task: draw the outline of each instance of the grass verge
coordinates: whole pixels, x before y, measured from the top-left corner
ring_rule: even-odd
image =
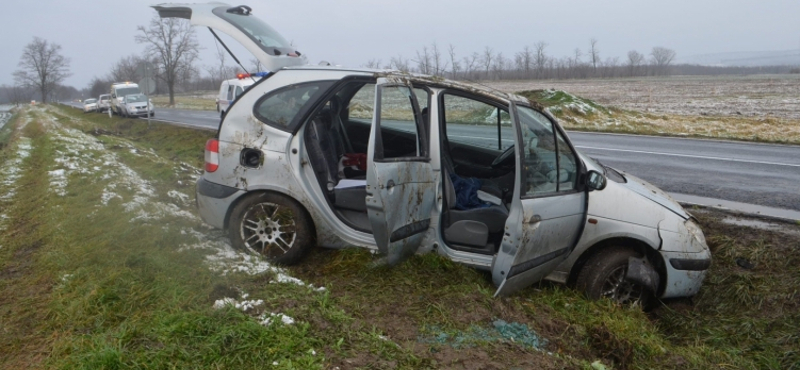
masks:
[[[648,314],[602,302],[589,302],[567,287],[543,283],[510,297],[496,299],[489,275],[432,255],[417,256],[395,268],[376,267],[377,256],[361,250],[315,250],[301,265],[281,269],[231,250],[224,235],[204,227],[193,211],[193,182],[202,161],[200,148],[211,133],[155,124],[149,129],[144,121],[91,115],[54,107],[36,107],[20,113],[0,158],[4,158],[2,176],[0,207],[0,302],[0,368],[274,368],[279,369],[348,368],[589,368],[595,360],[613,368],[798,368],[800,321],[798,304],[800,225],[784,225],[781,231],[761,230],[723,223],[721,213],[699,214],[715,258],[705,286],[693,302],[671,302]]]

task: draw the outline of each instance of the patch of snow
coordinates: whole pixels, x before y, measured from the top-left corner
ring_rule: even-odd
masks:
[[[216,301],[215,302],[212,308],[219,309],[223,308],[227,306],[231,306],[244,312],[246,312],[264,304],[264,300],[248,300],[238,301],[233,298],[224,298]]]
[[[196,243],[192,244],[185,244],[181,246],[180,251],[199,249],[209,250],[215,253],[206,256],[206,261],[210,269],[219,272],[224,275],[231,273],[243,273],[251,275],[256,275],[266,273],[270,273],[274,275],[274,280],[270,283],[283,283],[294,284],[307,287],[315,291],[321,292],[327,289],[324,287],[315,287],[297,278],[288,275],[284,269],[274,266],[260,257],[235,250],[229,243],[226,237],[210,238],[204,234],[191,229],[185,229],[180,232],[185,235],[190,235],[196,239]]]
[[[176,199],[180,202],[185,203],[187,203],[189,199],[189,196],[183,193],[176,190],[171,190],[168,192],[168,196],[174,199]]]
[[[259,317],[260,324],[264,326],[268,326],[272,323],[274,319],[278,319],[285,325],[291,325],[295,323],[294,319],[288,316],[281,313],[272,313],[266,314],[266,313]]]
[[[57,195],[62,196],[66,196],[66,190],[67,180],[64,169],[57,169],[59,170],[47,171],[50,178],[50,187]]]

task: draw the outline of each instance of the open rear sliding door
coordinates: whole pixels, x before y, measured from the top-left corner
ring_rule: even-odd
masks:
[[[430,227],[431,215],[435,200],[434,178],[429,156],[429,147],[420,115],[419,105],[410,84],[398,79],[379,78],[376,85],[373,121],[368,144],[367,194],[366,203],[374,237],[379,250],[387,256],[389,265],[396,265],[415,253],[422,242],[425,231]],[[401,131],[409,137],[413,137],[415,144],[408,147],[408,152],[399,154],[395,146],[398,144],[387,137],[385,141],[381,128],[389,125],[395,130]]]

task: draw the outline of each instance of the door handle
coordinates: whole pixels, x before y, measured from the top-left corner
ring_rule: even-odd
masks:
[[[395,185],[394,181],[390,179],[387,183],[386,186],[387,189],[390,189],[395,186]]]
[[[533,215],[528,221],[529,224],[533,224],[537,223],[541,221],[541,216],[537,214],[535,215]]]

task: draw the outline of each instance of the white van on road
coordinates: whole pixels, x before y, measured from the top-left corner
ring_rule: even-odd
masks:
[[[124,97],[127,95],[140,94],[141,92],[138,85],[134,83],[126,82],[120,83],[113,83],[110,90],[111,98],[111,109],[114,114],[120,115],[124,112],[124,107],[122,106]]]
[[[225,113],[229,108],[233,101],[252,85],[262,78],[266,76],[269,72],[257,72],[259,73],[247,74],[242,73],[237,74],[237,78],[223,81],[216,99],[216,106],[217,112],[220,112],[220,117],[223,117]]]

